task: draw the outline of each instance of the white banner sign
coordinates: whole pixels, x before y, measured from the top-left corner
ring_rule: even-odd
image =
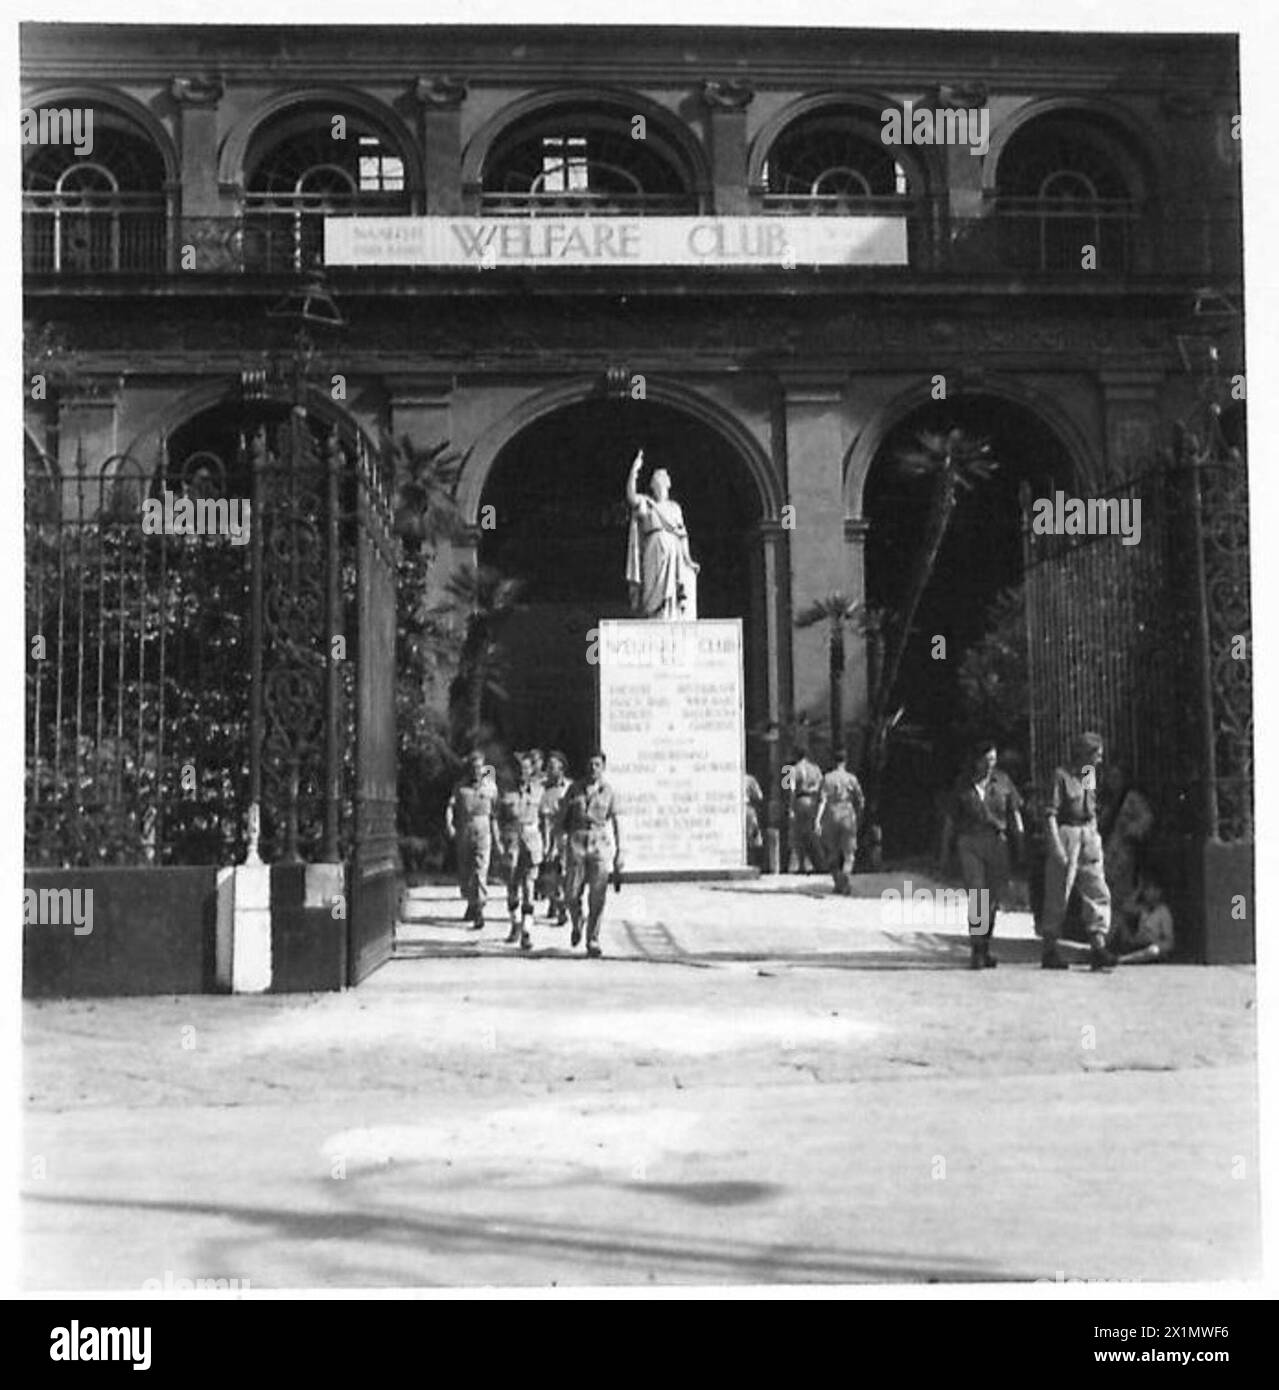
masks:
[[[487,269],[593,265],[767,267],[784,269],[817,266],[907,265],[906,219],[902,217],[728,217],[722,218],[601,216],[597,217],[329,217],[325,219],[325,264],[329,266],[420,266]]]
[[[740,619],[667,622],[640,620],[600,621],[600,742],[607,756],[606,776],[616,789],[621,807],[623,856],[627,872],[713,871],[745,867],[742,625]]]

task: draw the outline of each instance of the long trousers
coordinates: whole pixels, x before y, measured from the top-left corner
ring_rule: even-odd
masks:
[[[466,900],[470,914],[477,918],[482,918],[487,898],[487,879],[492,849],[492,838],[488,822],[484,821],[474,825],[464,825],[457,836],[457,866],[460,891]]]
[[[828,805],[823,819],[821,841],[826,863],[831,871],[836,893],[846,894],[851,893],[857,843],[857,823],[856,814],[851,805]]]
[[[500,843],[498,850],[498,868],[506,889],[506,901],[508,911],[512,917],[533,915],[534,894],[537,871],[537,865],[527,845],[520,840]]]
[[[994,830],[957,835],[956,847],[964,884],[968,895],[968,923],[970,935],[988,940],[993,937],[997,910],[1006,893],[1010,869],[1008,843]]]
[[[790,825],[790,855],[792,872],[806,872],[807,865],[818,871],[822,871],[825,862],[821,843],[815,828],[817,805],[816,797],[796,797]]]
[[[1039,928],[1046,947],[1058,942],[1072,892],[1078,891],[1083,926],[1091,942],[1104,944],[1111,922],[1111,899],[1105,878],[1101,837],[1095,825],[1073,826],[1059,826],[1059,841],[1065,852],[1064,864],[1049,850],[1046,858],[1042,907]]]
[[[585,889],[587,897],[587,941],[597,941],[608,888],[617,850],[610,831],[574,831],[568,837],[566,848],[566,871],[565,894],[573,926],[579,929],[582,917],[582,896]]]

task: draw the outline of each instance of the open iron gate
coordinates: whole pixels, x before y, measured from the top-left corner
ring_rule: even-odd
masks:
[[[393,530],[393,480],[387,461],[362,438],[333,426],[319,438],[304,410],[297,405],[273,435],[261,424],[252,439],[253,514],[263,520],[253,531],[250,700],[250,803],[257,805],[263,858],[270,862],[342,862],[346,871],[347,922],[346,984],[356,984],[390,956],[399,895],[394,687],[397,544]]]
[[[1147,472],[1124,482],[1096,502],[1140,503],[1140,541],[1126,546],[1116,534],[1035,534],[1030,490],[1022,489],[1032,773],[1035,804],[1041,804],[1055,767],[1080,729],[1096,729],[1106,738],[1106,759],[1120,762],[1151,799],[1161,837],[1190,836],[1228,843],[1252,840],[1252,728],[1246,465],[1241,458],[1195,458],[1184,450]]]

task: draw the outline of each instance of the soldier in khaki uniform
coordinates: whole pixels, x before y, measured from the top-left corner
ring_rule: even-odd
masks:
[[[1104,755],[1101,735],[1086,731],[1075,740],[1068,764],[1055,768],[1049,802],[1045,809],[1045,839],[1047,848],[1042,907],[1039,928],[1043,943],[1042,966],[1047,969],[1067,969],[1067,963],[1061,956],[1057,945],[1072,892],[1079,893],[1083,925],[1091,943],[1091,969],[1108,970],[1115,962],[1106,945],[1111,923],[1111,899],[1105,877],[1103,849],[1097,822],[1096,770]]]
[[[858,778],[847,769],[847,752],[841,747],[834,754],[835,766],[822,780],[815,826],[832,873],[835,893],[851,897],[857,841],[858,824],[864,812],[864,796]]]
[[[822,784],[822,773],[817,764],[809,759],[806,748],[797,748],[795,762],[784,773],[789,799],[789,872],[805,873],[824,870],[822,848],[816,830],[816,819]]]
[[[445,827],[448,838],[456,841],[457,868],[460,890],[467,903],[464,919],[470,922],[475,930],[483,929],[487,889],[487,878],[493,842],[492,821],[497,789],[482,751],[475,749],[467,757],[467,774],[456,786],[445,812]]]
[[[519,779],[517,786],[499,796],[495,816],[498,838],[498,865],[506,890],[510,928],[507,943],[519,942],[521,949],[528,950],[532,947],[530,931],[534,912],[533,899],[536,874],[542,858],[542,838],[540,820],[542,789],[535,780],[535,765],[531,754],[525,753],[518,757]]]
[[[585,889],[588,897],[586,948],[588,956],[600,957],[599,932],[609,881],[613,871],[622,869],[618,801],[611,787],[604,781],[605,755],[598,751],[589,758],[587,774],[571,784],[563,795],[557,819],[557,830],[565,837],[567,870],[566,893],[572,925],[571,945],[577,946],[582,940],[582,894]]]
[[[547,756],[547,775],[540,805],[540,816],[543,844],[543,865],[549,916],[560,927],[567,921],[568,912],[564,894],[565,871],[563,834],[555,830],[560,804],[568,787],[566,755],[553,749]]]
[[[990,951],[998,910],[1006,897],[1013,855],[1019,857],[1023,837],[1022,800],[1010,778],[997,767],[998,752],[991,740],[979,739],[969,748],[969,766],[957,780],[949,795],[942,835],[941,866],[944,874],[954,849],[957,853],[968,899],[968,925],[970,936],[970,968],[976,970],[994,967],[998,962]]]

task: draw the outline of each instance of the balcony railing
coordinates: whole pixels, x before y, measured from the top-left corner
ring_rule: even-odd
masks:
[[[668,194],[629,194],[583,190],[562,192],[514,193],[483,191],[480,195],[480,211],[485,216],[569,217],[588,216],[698,216],[702,210],[698,195],[682,193]]]
[[[1093,274],[1084,265],[1083,246],[1097,247],[1095,271],[1108,278],[1154,273],[1184,276],[1239,276],[1241,232],[1237,205],[1144,218],[1132,205],[1045,204],[1033,199],[992,199],[981,216],[953,217],[942,198],[881,197],[846,201],[824,197],[764,195],[757,204],[765,215],[840,217],[906,216],[909,266],[913,272],[991,276],[1030,275],[1063,279]],[[323,268],[324,220],[339,215],[389,215],[386,206],[363,206],[344,213],[309,206],[251,205],[236,216],[173,217],[158,198],[60,201],[51,195],[27,194],[23,212],[23,265],[28,276],[192,273],[220,275],[288,275]],[[553,194],[485,196],[484,211],[496,215],[582,215],[588,210]],[[647,214],[697,215],[685,198],[644,199]],[[625,210],[593,201],[588,211],[598,216]]]
[[[1086,269],[1109,275],[1127,275],[1138,268],[1138,236],[1142,213],[1129,199],[1100,199],[1085,201],[1052,200],[1001,196],[994,201],[993,213],[998,227],[998,260],[1008,268],[1043,274],[1077,274]],[[1094,249],[1090,264],[1086,264],[1085,247]]]
[[[163,195],[114,195],[26,193],[23,201],[23,262],[25,273],[83,274],[156,271],[165,268],[168,251],[168,215]]]

